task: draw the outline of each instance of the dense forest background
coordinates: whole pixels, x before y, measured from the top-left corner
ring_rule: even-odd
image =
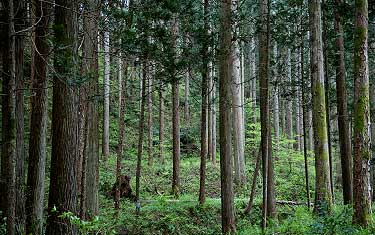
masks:
[[[0,4],[0,65],[1,91],[0,234],[70,235],[87,234],[375,234],[374,217],[371,208],[375,193],[375,114],[375,0],[257,0],[54,0],[2,0]]]

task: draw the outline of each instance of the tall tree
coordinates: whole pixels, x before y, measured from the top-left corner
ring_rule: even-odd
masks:
[[[233,185],[232,173],[231,132],[231,125],[230,112],[231,106],[230,99],[231,95],[230,90],[231,86],[232,64],[232,54],[231,41],[232,39],[231,30],[231,10],[232,0],[221,0],[220,9],[220,34],[219,38],[220,42],[219,59],[219,90],[220,94],[219,103],[219,117],[220,149],[220,161],[221,183],[221,203],[222,225],[222,234],[228,234],[233,233],[236,229],[235,225],[234,210]]]
[[[144,62],[142,67],[142,71],[141,86],[141,105],[139,121],[138,127],[139,127],[138,139],[137,156],[136,177],[136,213],[139,214],[140,210],[140,187],[141,167],[143,144],[144,126],[146,95],[146,84],[148,73],[148,69],[146,59],[144,59]]]
[[[269,80],[270,48],[270,23],[269,19],[270,15],[269,10],[269,0],[259,0],[259,17],[260,27],[258,35],[259,45],[259,56],[258,73],[260,84],[260,106],[261,128],[261,139],[263,178],[263,196],[262,219],[262,230],[266,228],[267,215],[273,217],[275,214],[274,195],[273,174],[272,145],[270,129],[269,91]]]
[[[234,156],[235,176],[234,178],[236,183],[240,185],[245,182],[246,178],[245,172],[244,149],[244,144],[243,133],[245,132],[244,128],[243,115],[242,110],[243,104],[241,98],[241,93],[242,88],[241,79],[241,72],[239,42],[237,41],[234,45],[233,52],[233,56],[232,83],[231,87],[232,95],[232,105],[233,139],[233,145],[234,151],[233,158]],[[237,1],[234,2],[237,4]]]
[[[150,70],[150,74],[148,78],[148,95],[147,93],[148,99],[148,144],[148,165],[151,166],[153,165],[153,77]],[[152,70],[152,69],[153,68],[149,69]]]
[[[84,159],[84,169],[82,173],[82,192],[81,197],[84,201],[81,205],[81,214],[83,219],[90,219],[98,213],[98,203],[99,159],[99,141],[98,137],[99,125],[98,102],[96,96],[98,93],[99,88],[98,81],[98,56],[96,48],[97,43],[98,25],[96,20],[99,15],[99,0],[89,0],[84,6],[84,20],[83,18],[84,34],[85,34],[83,47],[84,53],[84,59],[83,63],[85,76],[87,76],[88,81],[86,85],[86,103],[85,140],[83,157]]]
[[[372,222],[371,213],[371,203],[369,179],[369,174],[370,146],[369,129],[368,125],[369,121],[369,82],[368,59],[368,4],[367,0],[355,0],[355,13],[356,11],[354,38],[354,76],[355,80],[354,89],[354,121],[353,125],[354,133],[353,182],[353,204],[354,209],[353,222],[363,226],[367,226]]]
[[[44,3],[40,0],[34,0],[32,5],[33,17],[41,20],[35,27],[33,55],[32,66],[34,69],[31,79],[33,96],[31,98],[31,116],[30,127],[29,150],[27,186],[26,203],[26,234],[42,235],[43,229],[44,189],[46,154],[46,139],[47,119],[48,95],[47,82],[47,65],[49,50],[48,38],[51,8],[52,4]]]
[[[340,145],[340,154],[341,160],[342,178],[343,194],[344,204],[350,204],[352,201],[353,188],[352,183],[353,179],[352,174],[352,157],[350,141],[348,115],[347,104],[346,83],[345,85],[346,77],[344,42],[344,33],[342,23],[341,8],[339,7],[344,5],[342,0],[336,0],[335,3],[337,7],[335,11],[335,30],[337,34],[336,37],[336,57],[335,61],[336,65],[336,83],[337,101],[339,141]]]
[[[1,166],[1,179],[3,182],[2,186],[5,190],[5,192],[2,196],[2,205],[5,217],[7,218],[6,223],[6,230],[8,235],[14,235],[16,231],[15,223],[16,193],[15,188],[16,172],[15,174],[16,152],[17,145],[16,140],[16,118],[15,109],[16,99],[15,95],[16,87],[16,64],[15,45],[14,6],[14,2],[10,0],[3,2],[2,10],[3,22],[5,22],[2,26],[2,33],[1,31],[3,41],[2,54],[2,90],[3,88],[2,94],[4,94],[2,98],[2,143]]]
[[[47,222],[47,235],[73,235],[77,234],[75,227],[68,221],[60,217],[61,213],[69,211],[75,213],[77,212],[77,186],[76,188],[77,176],[76,168],[78,161],[78,129],[77,84],[78,80],[77,75],[77,13],[77,2],[69,0],[57,0],[55,7],[54,37],[55,42],[54,55],[54,67],[56,72],[54,77],[52,119],[52,149],[51,168],[48,209],[49,214]]]
[[[165,109],[164,104],[164,89],[163,85],[164,85],[163,81],[160,81],[159,90],[159,158],[163,164],[164,162],[164,124],[165,126],[164,119],[164,113]]]
[[[109,116],[110,106],[110,36],[108,31],[105,31],[104,34],[104,97],[103,118],[103,126],[102,147],[102,154],[104,157],[104,159],[107,159],[109,155]],[[106,23],[108,24],[108,22],[106,19]]]
[[[208,54],[208,23],[209,11],[208,13],[209,2],[208,0],[204,0],[203,4],[204,20],[204,34],[201,51],[202,66],[201,70],[202,80],[201,96],[202,100],[201,109],[201,136],[200,169],[200,182],[199,199],[199,203],[204,205],[205,199],[205,189],[206,167],[206,161],[208,149],[208,144],[207,137],[208,139],[207,133],[208,134],[207,130],[208,128],[207,124],[208,118],[207,119],[208,109],[208,89],[209,71],[208,60],[207,62]]]
[[[332,203],[332,197],[330,183],[329,158],[328,146],[327,129],[325,102],[324,73],[322,47],[322,38],[321,5],[319,0],[309,0],[310,47],[311,49],[310,55],[311,81],[312,90],[313,114],[314,143],[315,157],[316,182],[315,185],[315,196],[314,211],[317,213],[323,212],[330,208]]]
[[[177,34],[178,24],[176,16],[174,15],[172,25],[172,49],[173,51],[171,60],[173,65],[171,70],[172,86],[172,126],[173,148],[173,168],[172,189],[172,193],[178,198],[180,191],[180,126],[179,103],[179,81],[176,75],[176,70],[174,65],[176,62],[176,58]]]
[[[25,134],[24,127],[24,59],[24,35],[19,32],[25,31],[26,21],[26,1],[18,0],[14,1],[15,9],[14,16],[15,32],[17,32],[13,37],[15,41],[15,70],[16,100],[16,105],[15,109],[16,115],[16,163],[15,167],[16,177],[15,181],[16,209],[15,213],[16,233],[21,234],[25,233],[25,183],[25,144],[24,138]]]

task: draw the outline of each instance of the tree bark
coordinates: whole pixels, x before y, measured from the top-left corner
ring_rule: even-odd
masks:
[[[43,235],[43,216],[45,187],[44,183],[45,177],[46,151],[46,139],[48,98],[47,77],[47,63],[50,50],[47,38],[49,31],[51,5],[43,3],[39,0],[34,0],[32,7],[33,14],[36,19],[40,19],[40,23],[35,26],[34,42],[32,66],[34,70],[31,78],[32,84],[30,133],[29,142],[28,177],[27,178],[26,211],[26,234]]]
[[[245,172],[244,153],[244,144],[243,135],[244,131],[242,111],[241,110],[243,105],[241,99],[241,94],[242,86],[240,78],[241,75],[239,43],[237,42],[234,47],[233,58],[232,82],[231,86],[232,96],[232,107],[233,137],[234,159],[235,175],[234,179],[237,184],[242,185],[246,180]]]
[[[25,153],[25,147],[24,138],[25,134],[24,129],[24,72],[23,74],[24,66],[24,36],[20,34],[17,34],[13,37],[15,41],[15,65],[16,105],[15,109],[16,121],[16,163],[15,170],[16,174],[15,185],[16,202],[15,215],[15,229],[17,234],[25,234],[25,161],[26,160]],[[14,3],[16,8],[14,17],[15,31],[16,32],[23,30],[26,24],[26,3],[20,0],[16,0]]]
[[[201,97],[202,101],[201,108],[201,141],[200,164],[200,179],[199,200],[200,205],[204,204],[205,200],[205,189],[206,167],[206,161],[208,149],[207,123],[208,105],[208,89],[209,71],[208,60],[207,62],[208,54],[208,12],[209,2],[208,0],[204,0],[203,4],[204,16],[204,36],[202,44],[202,49],[201,54],[202,58],[202,65],[201,72],[202,78]]]
[[[98,102],[95,96],[97,96],[99,88],[98,60],[98,56],[96,48],[97,42],[98,25],[96,20],[99,15],[99,0],[92,0],[87,2],[85,6],[84,27],[85,38],[84,45],[84,52],[85,56],[84,61],[84,72],[89,79],[86,86],[86,107],[85,136],[83,158],[84,160],[82,176],[82,190],[81,199],[85,200],[81,204],[81,215],[83,219],[91,219],[98,214],[99,201],[98,196],[99,172],[99,123]]]
[[[110,92],[110,41],[109,32],[107,31],[105,32],[104,33],[104,93],[103,122],[103,126],[102,147],[102,153],[105,160],[109,157],[109,122]]]
[[[15,216],[16,200],[16,191],[15,187],[16,175],[15,169],[16,165],[17,149],[16,122],[16,116],[15,112],[16,108],[16,70],[15,37],[13,36],[15,32],[14,19],[14,2],[12,0],[8,1],[4,1],[3,7],[8,10],[3,11],[3,19],[5,23],[2,27],[3,46],[2,67],[3,71],[2,76],[2,94],[4,94],[2,98],[2,143],[1,166],[1,172],[2,186],[5,192],[2,196],[2,205],[5,217],[6,217],[6,227],[7,235],[14,235],[16,227],[15,226],[16,220]]]
[[[190,83],[190,79],[192,76],[192,70],[189,66],[187,76],[185,76],[185,82],[184,105],[184,118],[186,122],[186,123],[190,123],[190,109],[189,105]]]
[[[219,88],[220,94],[219,101],[220,131],[219,129],[220,137],[220,162],[221,184],[221,204],[222,226],[222,234],[230,234],[236,231],[234,212],[233,182],[232,178],[231,133],[231,122],[230,115],[231,102],[230,104],[231,96],[231,91],[232,59],[232,54],[231,41],[232,37],[231,32],[231,20],[231,10],[232,0],[222,0],[220,7],[220,34],[219,38],[220,42],[219,59]]]
[[[138,140],[137,157],[136,178],[136,213],[139,214],[140,212],[140,188],[141,166],[142,157],[143,145],[144,123],[145,110],[146,96],[146,83],[148,74],[147,61],[145,58],[142,70],[141,87],[141,105],[139,123],[139,131]]]
[[[46,235],[73,235],[77,234],[77,229],[68,220],[60,218],[61,213],[69,211],[73,213],[77,212],[77,185],[76,169],[78,158],[78,123],[77,88],[75,84],[78,78],[76,74],[77,70],[77,17],[76,13],[77,5],[76,1],[61,0],[56,2],[55,11],[55,20],[54,33],[55,37],[54,64],[56,74],[54,78],[53,95],[52,124],[52,150],[51,169],[48,210],[49,214]]]
[[[368,4],[367,0],[355,0],[355,13],[356,11],[354,38],[354,95],[354,136],[354,145],[353,178],[353,196],[354,208],[353,223],[366,227],[372,222],[371,211],[371,206],[370,187],[369,182],[370,178],[369,173],[370,148],[369,127],[369,99],[368,54]]]
[[[342,0],[336,0],[335,3],[337,7],[335,13],[335,30],[337,34],[336,43],[336,85],[338,120],[338,125],[340,149],[341,164],[342,174],[342,178],[343,194],[344,204],[351,204],[353,199],[353,188],[352,181],[353,183],[352,168],[352,151],[350,142],[348,116],[347,104],[346,83],[346,77],[344,42],[344,33],[342,23],[342,19],[341,14],[339,9],[343,4]]]
[[[321,8],[319,0],[309,0],[309,7],[310,31],[310,46],[311,50],[310,54],[311,58],[310,62],[312,91],[313,113],[314,144],[315,154],[315,162],[316,178],[314,211],[319,214],[331,209],[332,201],[332,197],[330,183],[329,156],[327,131],[326,112],[325,105],[324,72],[323,56],[322,51],[323,50],[321,30]]]
[[[292,116],[293,112],[292,107],[292,100],[291,102],[292,97],[287,97],[287,100],[283,102],[285,102],[285,113],[286,117],[285,126],[286,134],[289,140],[292,140],[293,136],[293,121]],[[291,52],[289,48],[287,51],[286,61],[287,67],[287,78],[289,89],[290,91],[291,89],[292,76],[291,61]]]
[[[164,89],[163,85],[164,85],[163,81],[160,81],[159,92],[159,158],[162,163],[164,163],[164,124],[165,126],[164,115],[165,108],[164,105]]]
[[[153,110],[152,112],[153,106],[153,78],[151,74],[150,74],[148,78],[148,95],[147,93],[148,99],[148,164],[151,168],[153,164]]]

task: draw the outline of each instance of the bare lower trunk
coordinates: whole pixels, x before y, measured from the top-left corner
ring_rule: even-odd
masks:
[[[332,198],[330,182],[329,157],[327,129],[325,104],[324,71],[322,48],[321,21],[321,10],[320,1],[316,0],[311,0],[309,3],[310,35],[311,60],[310,61],[313,110],[313,117],[314,139],[316,178],[314,211],[318,214],[325,211],[330,210],[332,203]]]
[[[160,81],[159,92],[159,158],[162,163],[164,163],[164,113],[165,109],[164,104],[164,90],[163,83],[164,82]]]
[[[344,204],[348,204],[352,203],[353,197],[353,190],[352,159],[352,151],[350,141],[348,116],[347,105],[346,82],[345,83],[346,77],[345,61],[344,52],[344,43],[343,28],[341,20],[342,20],[340,13],[339,8],[343,4],[342,0],[336,0],[335,3],[338,7],[335,12],[335,29],[337,33],[336,44],[337,53],[336,54],[336,85],[338,120],[338,125],[340,148],[341,168],[342,174],[342,178],[343,194]]]
[[[33,55],[32,66],[34,70],[31,79],[32,83],[31,112],[29,148],[28,171],[27,182],[26,207],[26,234],[43,235],[43,221],[45,168],[46,154],[46,147],[47,111],[48,104],[47,73],[47,65],[49,50],[49,45],[46,36],[49,32],[48,28],[50,19],[51,4],[42,4],[39,0],[34,2],[33,9],[34,18],[40,19],[40,23],[36,26],[35,31],[34,40],[35,46]]]
[[[234,210],[233,185],[232,176],[231,131],[231,126],[230,113],[231,105],[230,101],[231,93],[230,89],[231,87],[232,63],[231,41],[232,37],[231,32],[231,20],[231,8],[232,0],[221,0],[220,21],[220,34],[219,69],[219,88],[220,94],[219,98],[220,120],[220,162],[221,184],[221,204],[222,226],[222,234],[229,234],[234,233],[236,229],[235,225]]]
[[[354,139],[353,184],[353,196],[354,207],[353,223],[366,227],[372,223],[371,208],[370,186],[369,183],[370,178],[369,173],[370,150],[369,121],[369,87],[368,64],[368,4],[367,0],[356,0],[355,3],[356,14],[354,38],[354,75],[355,79],[354,92],[354,121],[353,125],[354,133],[353,132]]]

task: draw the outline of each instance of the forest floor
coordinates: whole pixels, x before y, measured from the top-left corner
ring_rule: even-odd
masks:
[[[220,234],[221,229],[220,204],[220,185],[219,162],[215,166],[208,162],[207,167],[206,192],[207,200],[203,206],[198,205],[199,179],[199,156],[183,156],[181,160],[181,196],[177,199],[171,196],[171,185],[172,165],[170,160],[166,160],[164,164],[160,163],[159,159],[155,159],[152,168],[147,165],[147,159],[143,159],[140,187],[141,210],[139,215],[135,215],[135,204],[127,199],[121,199],[119,218],[114,220],[113,199],[108,195],[114,182],[116,157],[112,156],[108,159],[106,164],[101,164],[100,179],[100,204],[101,210],[98,223],[94,227],[103,233],[132,234]],[[375,230],[355,228],[351,224],[351,208],[337,205],[331,214],[317,218],[304,206],[277,205],[278,214],[277,221],[269,221],[269,228],[266,234],[375,234]],[[243,186],[234,186],[237,234],[261,234],[260,225],[261,219],[261,186],[259,182],[252,212],[248,215],[242,214],[248,202],[253,169],[248,165],[248,182]],[[275,168],[277,175],[276,179],[277,199],[281,200],[304,201],[304,184],[303,169],[294,165],[300,165],[300,157],[294,156],[295,161],[279,161]],[[131,153],[129,159],[123,161],[123,173],[132,177],[131,184],[134,193],[135,190],[135,155]],[[255,162],[254,158],[247,162]],[[167,159],[171,159],[168,155]]]

